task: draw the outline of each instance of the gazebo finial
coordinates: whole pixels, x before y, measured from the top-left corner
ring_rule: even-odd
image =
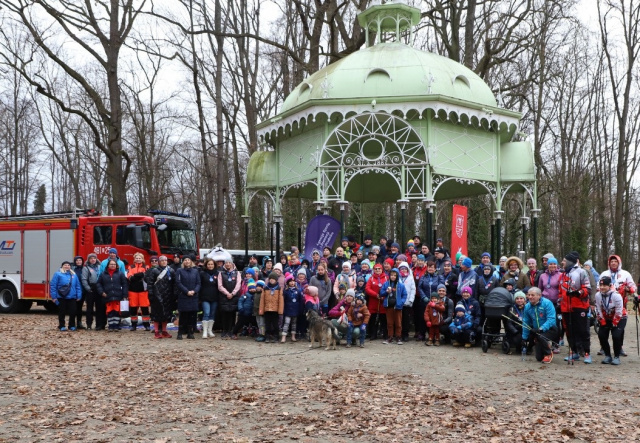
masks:
[[[376,33],[378,42],[383,42],[383,35],[388,34],[395,35],[395,41],[400,41],[402,32],[409,30],[411,35],[410,42],[413,43],[413,36],[414,28],[420,21],[421,17],[421,13],[420,9],[408,5],[403,1],[389,1],[374,0],[369,8],[362,12],[358,16],[358,21],[361,27],[365,30],[366,36],[366,47],[374,45],[369,39],[369,33]]]

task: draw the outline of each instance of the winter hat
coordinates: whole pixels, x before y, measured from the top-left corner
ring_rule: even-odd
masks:
[[[515,287],[516,284],[514,279],[512,278],[508,278],[503,284],[504,287],[508,286],[506,285],[510,285],[514,287]]]
[[[371,248],[371,251],[375,253],[376,255],[379,254],[380,250],[380,247],[376,245]]]
[[[365,282],[365,280],[366,280],[364,276],[360,275],[361,276],[358,276],[356,281],[357,283],[361,282]]]
[[[431,292],[431,298],[439,298],[439,296],[437,292]]]
[[[66,260],[62,262],[60,267],[62,268],[65,264],[71,265],[72,264],[68,261]]]
[[[548,253],[544,255],[543,254],[543,258],[550,259],[550,258],[554,258],[554,255],[552,253]]]
[[[259,280],[256,284],[256,286],[263,288],[264,288],[266,284],[263,280]]]
[[[523,291],[517,291],[514,295],[514,301],[519,298],[524,298],[526,301],[526,296]]]
[[[273,266],[274,271],[275,270],[281,270],[279,271],[283,272],[283,268],[281,263],[279,262],[277,263]]]
[[[400,247],[398,243],[395,242],[391,244],[391,248],[395,248],[394,247],[399,249]]]
[[[387,258],[385,261],[385,263],[389,264],[391,266],[395,265],[394,264],[394,260],[390,258]]]
[[[272,262],[272,259],[268,256],[264,256],[262,260],[262,265],[265,266],[267,262]]]
[[[277,273],[273,272],[271,272],[268,277],[270,279],[272,279],[278,281],[278,277],[279,278]]]
[[[418,254],[417,256],[417,260],[425,261],[423,260],[425,260],[425,256],[422,254]]]
[[[344,236],[346,237],[342,237],[341,242],[346,241],[348,242],[349,241],[348,237]]]
[[[306,287],[303,292],[308,295],[316,297],[318,296],[318,288],[310,285]]]
[[[499,262],[505,262],[507,261],[507,257],[506,256],[502,256],[501,258],[500,256]]]
[[[87,257],[87,261],[91,258],[93,257],[97,259],[97,255],[94,253],[89,253]],[[157,260],[157,257],[156,258]]]
[[[355,291],[351,288],[347,290],[345,296],[346,298],[346,296],[350,296],[355,297]]]
[[[491,258],[491,256],[489,252],[483,252],[481,256],[481,258],[486,257],[484,256]]]
[[[440,253],[444,254],[444,249],[441,247],[437,247],[434,249],[434,253]]]
[[[296,274],[299,275],[301,274],[306,276],[307,275],[306,271],[302,266],[297,272]]]
[[[364,236],[364,240],[366,241],[367,240],[373,240],[373,238],[371,234],[368,234]]]
[[[346,292],[347,288],[347,287],[345,283],[340,283],[338,286],[338,290],[345,290]]]
[[[579,259],[579,253],[576,251],[570,251],[565,257],[566,260],[570,262],[576,264]]]
[[[455,257],[456,263],[458,263],[463,256],[464,255],[460,252],[458,252]]]
[[[365,265],[370,268],[371,267],[370,262],[369,260],[363,260],[360,264],[362,265],[360,266],[364,266]]]
[[[233,263],[233,260],[231,256],[229,256],[225,258],[224,262],[227,263]],[[185,258],[190,258],[189,256],[185,256]]]
[[[341,268],[345,268],[346,266],[350,271],[351,269],[351,263],[348,261],[346,261],[342,263]]]
[[[462,294],[466,293],[473,294],[473,291],[471,287],[467,286],[466,286],[464,287],[463,287],[461,292]]]
[[[466,267],[471,268],[473,263],[472,261],[469,257],[465,257],[463,261],[462,260],[462,265]]]
[[[378,268],[382,269],[383,268],[382,264],[378,263],[376,263],[376,265],[375,263],[373,267],[374,269]]]
[[[492,270],[493,268],[493,266],[489,263],[485,264],[481,267],[484,269],[487,269],[488,268]]]
[[[320,255],[320,252],[317,250],[313,250],[312,255],[312,256],[316,255]]]
[[[441,288],[446,290],[446,286],[444,284],[440,284],[437,286],[437,290],[440,290]]]
[[[612,281],[611,277],[607,276],[604,276],[600,278],[600,282],[598,282],[602,285],[605,285],[610,286]]]
[[[82,262],[84,262],[84,258],[83,257],[78,255],[79,256],[75,256],[73,262],[74,260],[74,264],[78,259],[82,260]]]
[[[117,255],[117,249],[115,248],[110,248],[108,252],[109,254],[113,253]]]
[[[407,246],[414,246],[415,244],[413,240],[409,240],[407,243]]]
[[[455,310],[456,314],[458,312],[466,312],[466,310],[463,304],[458,304],[457,306],[456,304]]]
[[[247,268],[245,272],[245,274],[249,274],[251,275],[254,280],[256,275],[255,273],[255,270],[252,268]]]
[[[593,267],[593,263],[592,260],[588,260],[583,264],[586,266],[588,266]]]
[[[254,279],[252,278],[250,278],[247,283],[247,286],[248,290],[252,289],[256,289],[256,283]]]
[[[363,305],[364,304],[366,303],[365,298],[361,295],[357,295],[355,298],[356,301],[362,301]]]
[[[159,259],[159,257],[154,255],[150,257],[150,261],[158,261]],[[88,259],[93,255],[91,254],[89,254]],[[96,255],[94,254],[93,254],[94,256]]]
[[[286,273],[284,279],[286,285],[289,281],[294,280],[294,278],[292,274],[288,272]]]
[[[355,242],[355,236],[351,235],[348,235],[347,238],[348,241],[351,242]]]
[[[405,254],[399,254],[396,258],[396,260],[405,261],[407,261],[407,258]]]
[[[557,266],[558,262],[557,259],[554,257],[552,257],[548,259],[547,263],[548,265],[551,264],[556,264]]]

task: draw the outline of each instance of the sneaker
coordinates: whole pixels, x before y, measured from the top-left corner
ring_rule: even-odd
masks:
[[[347,343],[346,346],[346,348],[351,348],[351,344]]]
[[[611,362],[612,365],[620,365],[621,363],[619,357],[614,357]]]
[[[389,344],[390,341],[386,339],[381,343],[384,344]],[[392,343],[392,340],[391,341]]]
[[[611,356],[606,356],[602,362],[600,363],[605,364],[610,364],[612,363],[612,359]]]
[[[553,354],[558,354],[560,353],[560,349],[558,348],[554,348],[552,351]]]
[[[165,338],[172,338],[172,335],[168,333],[169,332],[163,330],[161,333],[162,337]]]
[[[426,341],[425,345],[427,346],[431,346],[433,345],[433,341],[430,339],[427,341]]]
[[[434,346],[440,346],[440,342],[441,341],[437,340],[434,342]]]
[[[69,331],[76,331],[77,330],[76,327],[71,327],[70,326]]]
[[[463,345],[460,342],[454,341],[452,345],[454,347],[459,347]]]
[[[155,331],[154,338],[157,339],[161,339],[163,338],[162,334],[158,331]]]
[[[360,343],[359,346],[360,348],[364,348],[365,346],[365,344],[364,343]]]
[[[553,358],[553,353],[547,355],[543,358],[542,363],[548,364],[552,362]]]
[[[569,356],[564,358],[564,361],[579,361],[580,359],[580,355],[576,353],[574,353]]]
[[[265,337],[263,336],[259,336],[254,340],[257,342],[265,342]]]
[[[600,349],[597,353],[597,355],[601,356],[606,354],[604,352],[604,351],[601,347]]]
[[[60,327],[59,330],[62,332],[66,332],[67,330],[67,328],[63,326],[64,327]]]
[[[592,363],[592,359],[589,353],[585,353],[584,359],[584,363],[586,364],[590,364]]]
[[[403,345],[403,341],[400,339],[398,339],[397,342],[398,345]]]
[[[471,348],[472,344],[471,346],[471,343],[465,343],[464,346],[466,348]]]
[[[238,336],[235,334],[234,333],[231,337],[232,340],[238,340]]]
[[[183,337],[181,333],[180,332],[177,336],[177,340],[183,340]]]
[[[624,357],[626,357],[629,355],[623,350],[625,349],[621,348],[620,355]]]

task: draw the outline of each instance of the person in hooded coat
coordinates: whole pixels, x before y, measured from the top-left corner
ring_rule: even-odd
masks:
[[[386,281],[380,290],[380,295],[383,299],[384,306],[386,310],[388,340],[383,341],[383,344],[393,344],[395,339],[398,345],[403,345],[402,336],[402,316],[403,308],[407,298],[407,292],[405,286],[400,280],[400,273],[397,268],[393,268],[390,272],[388,281]]]
[[[408,341],[411,322],[413,315],[413,307],[416,297],[416,286],[412,271],[407,262],[404,261],[399,264],[398,269],[400,273],[400,282],[404,285],[407,292],[407,297],[403,307],[402,320],[402,341]]]
[[[104,301],[98,292],[96,286],[99,275],[99,269],[100,265],[97,259],[97,254],[91,253],[87,256],[87,260],[82,270],[81,281],[85,296],[87,305],[86,312],[87,329],[92,329],[95,310],[95,330],[104,330],[106,326],[106,313]]]
[[[104,271],[99,277],[97,283],[98,293],[102,296],[106,306],[106,313],[109,332],[116,332],[120,330],[120,302],[128,298],[128,282],[125,273],[121,271],[118,260],[114,259],[108,259],[107,265]]]
[[[369,340],[376,340],[378,337],[378,330],[381,330],[385,339],[387,338],[386,317],[386,310],[383,303],[383,299],[379,292],[388,279],[387,274],[383,272],[383,267],[381,263],[376,263],[373,268],[374,272],[365,285],[365,293],[367,300],[367,306],[370,313],[370,319],[368,328]]]
[[[163,255],[158,258],[158,266],[151,268],[148,272],[146,276],[148,288],[148,293],[151,309],[151,319],[154,323],[154,331],[156,339],[167,338],[172,338],[172,335],[168,333],[167,326],[173,317],[173,313],[176,308],[177,300],[174,289],[175,279],[175,275],[173,269],[169,266],[167,257]]]

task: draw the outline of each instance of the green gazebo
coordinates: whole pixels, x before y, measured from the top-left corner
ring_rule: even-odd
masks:
[[[537,199],[533,150],[529,142],[518,141],[520,113],[503,109],[487,84],[471,70],[453,60],[431,53],[418,50],[402,41],[413,42],[413,31],[420,19],[420,10],[398,2],[374,5],[358,15],[359,24],[366,30],[366,47],[322,69],[305,79],[286,99],[279,114],[256,127],[263,147],[251,156],[247,170],[245,198],[245,220],[248,224],[248,205],[259,192],[268,195],[274,207],[276,230],[276,250],[279,250],[280,204],[284,198],[308,198],[314,200],[318,210],[337,203],[343,212],[347,202],[400,202],[403,212],[407,202],[418,201],[425,204],[428,244],[433,245],[433,214],[436,201],[478,195],[489,195],[494,212],[497,254],[501,255],[501,232],[502,204],[507,193],[517,192],[523,196],[523,223],[527,219],[527,206],[532,216],[533,255],[537,256]]]

